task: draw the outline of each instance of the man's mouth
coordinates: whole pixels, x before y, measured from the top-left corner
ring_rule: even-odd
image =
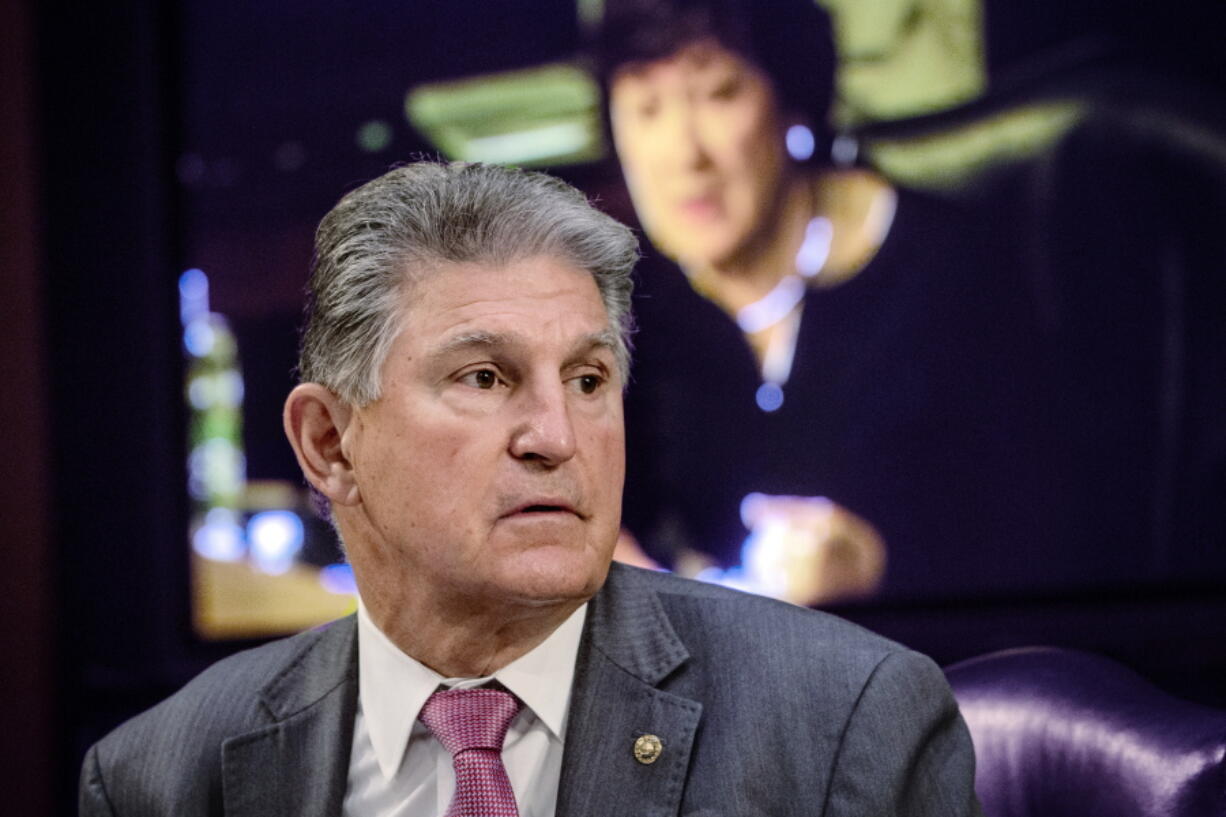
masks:
[[[568,514],[581,518],[585,517],[570,503],[562,498],[549,498],[534,498],[518,504],[503,514],[502,518],[542,516],[558,514]]]

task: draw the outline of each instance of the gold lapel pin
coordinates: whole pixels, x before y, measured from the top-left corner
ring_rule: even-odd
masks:
[[[646,765],[654,763],[659,757],[664,749],[660,738],[653,734],[644,734],[636,739],[633,749],[635,759],[640,763]]]

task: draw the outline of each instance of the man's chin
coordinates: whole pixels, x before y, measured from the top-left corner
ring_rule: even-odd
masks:
[[[503,595],[519,599],[522,603],[532,606],[544,606],[574,602],[583,603],[598,591],[607,577],[611,555],[599,556],[591,552],[577,552],[570,548],[539,547],[521,555],[506,566],[498,582]]]

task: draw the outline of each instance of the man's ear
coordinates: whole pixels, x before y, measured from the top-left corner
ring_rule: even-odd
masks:
[[[304,475],[312,486],[335,504],[354,505],[361,500],[352,466],[342,450],[342,437],[353,415],[352,408],[326,387],[317,383],[302,383],[295,387],[288,396],[283,410],[283,425]]]

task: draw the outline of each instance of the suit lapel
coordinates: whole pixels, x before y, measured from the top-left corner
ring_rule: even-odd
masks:
[[[702,709],[698,702],[660,690],[657,684],[686,661],[689,655],[671,625],[657,595],[640,583],[634,573],[614,564],[604,589],[593,599],[577,665],[558,798],[557,817],[575,817],[671,815],[678,813],[690,756]],[[648,765],[637,761],[634,752],[635,741],[643,735],[655,735],[663,746],[658,758]]]
[[[227,740],[222,746],[224,814],[228,817],[339,817],[346,788],[357,694],[356,629],[353,616],[329,625],[289,663],[285,669],[260,694],[273,723],[259,729]]]

